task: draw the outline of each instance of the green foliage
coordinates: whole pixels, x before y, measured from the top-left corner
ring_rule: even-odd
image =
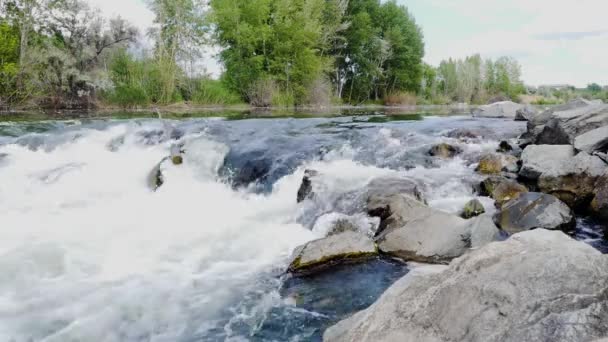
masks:
[[[600,85],[596,83],[592,83],[587,86],[587,90],[593,94],[595,94],[599,93],[603,90],[601,86]]]
[[[482,104],[492,98],[503,96],[515,100],[522,94],[527,92],[521,79],[521,69],[517,61],[509,57],[502,57],[495,61],[489,60],[483,61],[478,54],[464,59],[456,60],[450,59],[442,61],[436,71],[436,85],[426,80],[423,86],[423,92],[433,101],[434,96],[441,95],[451,101]],[[439,88],[434,92],[428,89],[429,85]]]
[[[15,100],[16,92],[16,80],[19,69],[19,47],[20,43],[19,36],[19,31],[17,27],[6,22],[0,20],[0,105],[4,102],[12,102]]]
[[[255,83],[263,79],[272,81],[286,93],[292,94],[298,103],[304,102],[307,86],[321,75],[329,61],[318,53],[319,43],[322,39],[322,18],[325,1],[319,0],[212,0],[211,5],[217,30],[217,40],[224,49],[220,56],[226,67],[226,79],[230,87],[241,94],[246,101],[261,103],[256,99],[249,97],[253,89],[261,86]],[[268,101],[262,101],[264,105]]]
[[[371,98],[378,99],[390,93],[401,91],[418,91],[422,80],[423,70],[422,59],[424,52],[424,47],[421,31],[405,7],[397,5],[396,1],[388,1],[383,4],[378,0],[350,0],[344,19],[350,25],[344,33],[345,43],[337,52],[336,66],[338,75],[342,75],[344,79],[344,85],[340,92],[346,101],[352,103],[359,103]]]
[[[196,104],[207,105],[227,105],[240,103],[240,96],[226,87],[225,83],[221,80],[215,80],[206,78],[192,80],[195,84],[194,90],[191,95],[191,101]]]

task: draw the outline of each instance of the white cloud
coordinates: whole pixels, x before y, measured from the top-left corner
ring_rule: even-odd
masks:
[[[476,53],[489,57],[501,55],[510,55],[518,59],[522,65],[524,80],[530,84],[553,83],[569,83],[580,87],[592,82],[608,84],[608,21],[605,16],[608,9],[608,1],[604,0],[508,0],[410,0],[401,2],[414,8],[413,15],[417,18],[424,18],[421,23],[426,34],[427,52],[426,60],[430,63],[435,64],[448,57],[462,57]],[[433,18],[438,17],[448,18],[446,22],[440,22]]]

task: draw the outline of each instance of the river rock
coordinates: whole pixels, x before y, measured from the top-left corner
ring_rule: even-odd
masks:
[[[300,186],[297,193],[297,203],[303,202],[304,200],[312,198],[314,196],[312,182],[312,178],[318,176],[318,172],[314,170],[305,170],[301,185]]]
[[[377,255],[376,247],[372,239],[362,234],[351,231],[344,231],[344,232],[313,241],[299,247],[294,251],[293,258],[288,269],[289,272],[298,276],[303,276],[312,274],[340,264],[360,262]]]
[[[574,148],[569,145],[530,145],[525,148],[522,154],[522,166],[519,175],[523,178],[533,180],[538,179],[543,172],[555,172],[572,158],[574,157],[575,153]]]
[[[550,115],[550,119],[543,126],[536,138],[535,144],[572,144],[577,136],[581,135],[598,128],[608,125],[608,105],[597,102],[586,102],[586,105],[579,106],[564,110],[559,111],[555,111]],[[539,128],[534,131],[538,132]]]
[[[595,214],[604,219],[608,219],[608,171],[604,175],[599,178],[596,184],[595,189],[595,193],[594,198],[591,203],[591,207]]]
[[[370,307],[336,324],[325,331],[323,338],[325,342],[379,342],[446,342],[453,341],[488,342],[555,341],[568,342],[591,341],[607,336],[608,298],[608,258],[585,243],[575,241],[561,232],[549,231],[540,229],[517,234],[503,242],[495,242],[455,260],[448,266],[426,266],[415,268],[391,287]]]
[[[434,145],[429,151],[429,155],[442,158],[452,158],[457,155],[463,152],[461,148],[445,143],[441,143],[441,144]]]
[[[147,184],[149,188],[153,191],[155,191],[164,184],[164,176],[162,172],[162,166],[164,162],[169,158],[167,157],[166,157],[153,168],[148,175],[147,180]]]
[[[503,204],[519,196],[520,194],[528,192],[528,189],[524,186],[513,180],[498,176],[493,176],[484,180],[480,185],[482,195],[488,196],[494,199],[496,203],[496,206],[500,208]]]
[[[510,172],[517,172],[519,169],[518,163],[518,159],[512,155],[498,154],[487,154],[481,157],[477,170],[479,173],[489,175],[495,174],[499,174],[503,171]]]
[[[506,141],[501,141],[497,150],[497,152],[504,153],[512,152],[513,151],[513,147]]]
[[[466,220],[454,215],[430,208],[409,196],[405,195],[396,195],[392,197],[391,209],[393,213],[387,220],[387,227],[376,239],[379,249],[383,252],[406,260],[430,263],[445,263],[452,259],[465,253],[469,248],[478,247],[495,239],[498,231],[495,225],[490,223],[486,220],[475,218],[471,220]]]
[[[491,104],[482,106],[477,109],[473,113],[473,117],[499,118],[515,118],[518,110],[524,108],[524,106],[511,101],[502,101]]]
[[[518,109],[515,116],[515,121],[530,121],[533,117],[537,115],[537,111],[533,106],[527,105],[522,108]]]
[[[473,199],[466,204],[461,214],[461,217],[465,219],[469,219],[480,215],[484,213],[485,213],[485,209],[483,205],[479,200],[475,199]]]
[[[595,191],[595,184],[598,178],[605,173],[608,167],[600,158],[582,152],[574,157],[563,161],[558,167],[549,168],[542,173],[538,180],[538,187],[542,192],[554,195],[571,207],[577,207],[586,206],[591,200]]]
[[[474,129],[464,128],[457,128],[450,131],[446,134],[446,137],[457,139],[465,141],[477,139],[492,136],[496,134],[489,129],[479,128]]]
[[[410,219],[402,226],[389,226],[377,239],[378,248],[383,252],[409,261],[432,263],[445,263],[452,259],[461,255],[469,248],[469,230],[462,218],[439,211],[427,210],[425,215],[416,214],[417,218]]]
[[[367,211],[370,216],[375,217],[379,217],[381,221],[376,234],[379,234],[388,228],[404,226],[409,220],[428,215],[429,209],[425,204],[415,197],[407,194],[395,194],[388,196],[377,194],[373,194],[367,198]]]
[[[510,234],[514,234],[522,231],[540,228],[555,230],[562,230],[567,231],[573,228],[575,224],[575,218],[570,208],[564,203],[554,196],[541,193],[529,192],[520,194],[518,197],[504,204],[500,211],[495,214],[494,219],[498,227]]]
[[[597,152],[608,152],[608,125],[590,131],[581,135],[577,136],[574,140],[574,146],[577,150],[586,152],[590,154]]]

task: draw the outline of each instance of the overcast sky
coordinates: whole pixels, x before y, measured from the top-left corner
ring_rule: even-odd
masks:
[[[447,57],[459,57],[479,53],[484,57],[493,57],[508,55],[516,58],[523,67],[523,80],[532,85],[566,83],[582,87],[593,81],[608,86],[608,0],[401,0],[397,0],[409,8],[424,32],[426,47],[426,61],[434,66]],[[108,15],[120,15],[144,30],[152,24],[153,14],[146,8],[144,0],[88,0]],[[217,73],[220,67],[209,57],[207,63],[209,71]]]

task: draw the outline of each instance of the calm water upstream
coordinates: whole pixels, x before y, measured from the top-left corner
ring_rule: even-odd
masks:
[[[0,341],[26,342],[113,341],[318,341],[325,327],[369,305],[393,282],[408,272],[407,266],[395,261],[382,259],[309,278],[293,279],[283,274],[294,247],[322,236],[334,218],[348,216],[372,225],[359,206],[360,189],[376,176],[403,174],[422,183],[430,206],[456,213],[474,196],[472,185],[483,179],[474,172],[476,156],[495,150],[500,140],[516,137],[525,130],[525,123],[492,119],[474,119],[469,116],[358,116],[234,120],[215,118],[172,120],[143,119],[0,123]],[[177,143],[186,151],[183,166],[163,164],[165,184],[154,193],[146,184],[150,172]],[[323,194],[316,200],[296,204],[296,194],[305,169],[319,170]],[[599,223],[581,217],[576,236],[607,253],[608,246]],[[459,145],[465,153],[453,160],[441,160],[426,156],[429,148],[440,141]],[[465,142],[445,137],[446,132],[458,128],[480,129],[485,137]],[[488,208],[493,208],[491,199],[482,199]]]

